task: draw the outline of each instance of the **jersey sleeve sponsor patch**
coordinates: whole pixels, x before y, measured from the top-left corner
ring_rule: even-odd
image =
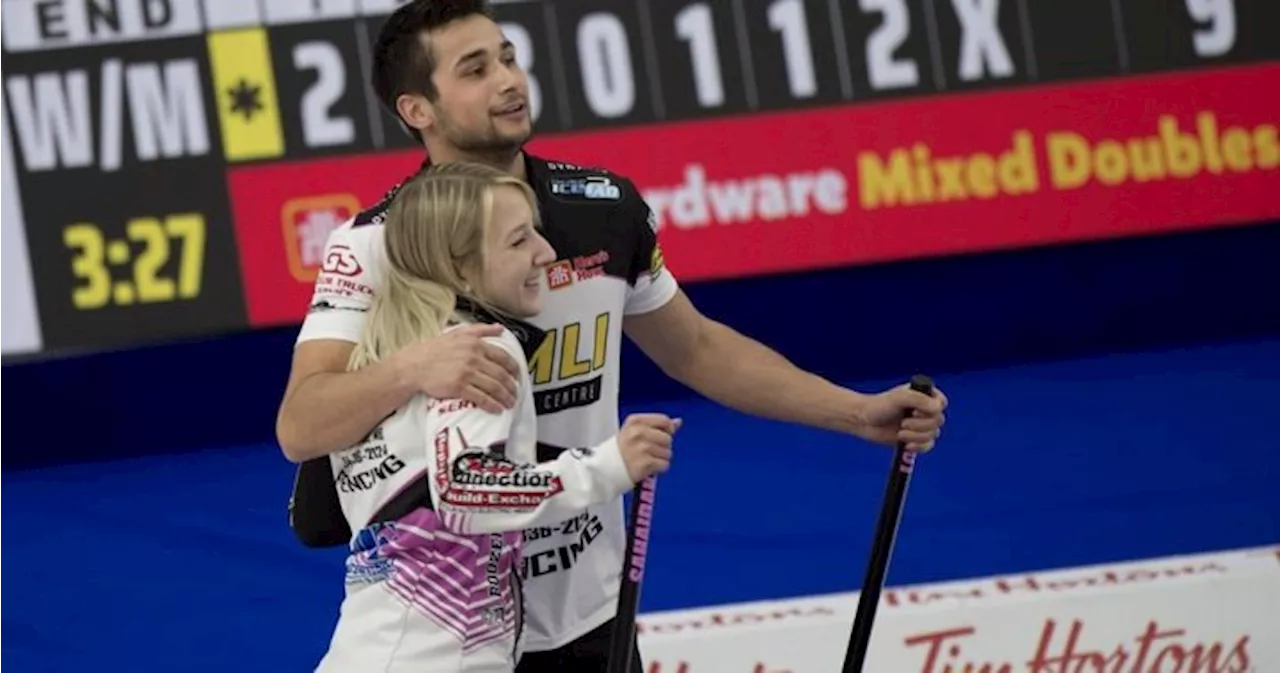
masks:
[[[660,244],[655,244],[652,251],[649,268],[649,273],[651,280],[657,280],[662,271],[665,267],[665,262],[661,246]]]
[[[362,312],[368,310],[374,295],[374,288],[367,280],[369,275],[367,265],[361,261],[352,247],[348,244],[336,242],[327,249],[324,261],[316,280],[312,301],[310,307],[310,312],[339,311],[353,311]]]
[[[307,313],[298,336],[298,343],[319,339],[336,339],[353,342],[358,341],[366,320],[366,314],[373,302],[379,263],[376,246],[378,239],[368,230],[353,230],[349,224],[332,231],[330,235],[315,282]]]

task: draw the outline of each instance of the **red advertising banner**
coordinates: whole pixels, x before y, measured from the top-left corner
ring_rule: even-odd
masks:
[[[1267,64],[976,93],[550,136],[533,141],[529,149],[545,157],[607,167],[634,180],[656,212],[668,266],[684,281],[742,276],[1232,225],[1280,218],[1280,136],[1280,65]],[[422,152],[410,151],[232,169],[229,176],[251,325],[295,323],[302,315],[311,292],[305,271],[316,263],[316,238],[360,204],[370,204],[417,166]]]
[[[413,151],[282,163],[230,170],[228,180],[239,247],[249,325],[257,326],[298,323],[306,312],[329,233],[368,204],[375,202],[400,180],[414,172],[423,159],[423,152]]]

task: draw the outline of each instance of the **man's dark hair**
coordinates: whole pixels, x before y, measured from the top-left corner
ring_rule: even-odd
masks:
[[[423,32],[434,30],[456,20],[476,15],[493,16],[486,0],[412,0],[395,11],[381,28],[373,50],[372,85],[379,99],[389,112],[399,121],[400,117],[396,109],[396,99],[404,93],[421,93],[432,103],[438,98],[438,92],[432,79],[437,63],[432,49],[421,42]],[[422,140],[416,129],[409,129],[416,139]]]

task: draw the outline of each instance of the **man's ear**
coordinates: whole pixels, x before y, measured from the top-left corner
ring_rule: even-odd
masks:
[[[434,107],[422,94],[402,94],[396,100],[396,109],[400,118],[405,125],[422,132],[434,125],[436,119]]]

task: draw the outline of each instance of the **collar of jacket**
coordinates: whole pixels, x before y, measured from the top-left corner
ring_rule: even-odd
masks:
[[[526,359],[531,358],[542,342],[545,336],[545,331],[529,323],[514,317],[500,314],[489,310],[467,297],[459,296],[456,301],[456,310],[472,317],[478,322],[489,324],[500,324],[507,328],[516,338],[520,343]]]

